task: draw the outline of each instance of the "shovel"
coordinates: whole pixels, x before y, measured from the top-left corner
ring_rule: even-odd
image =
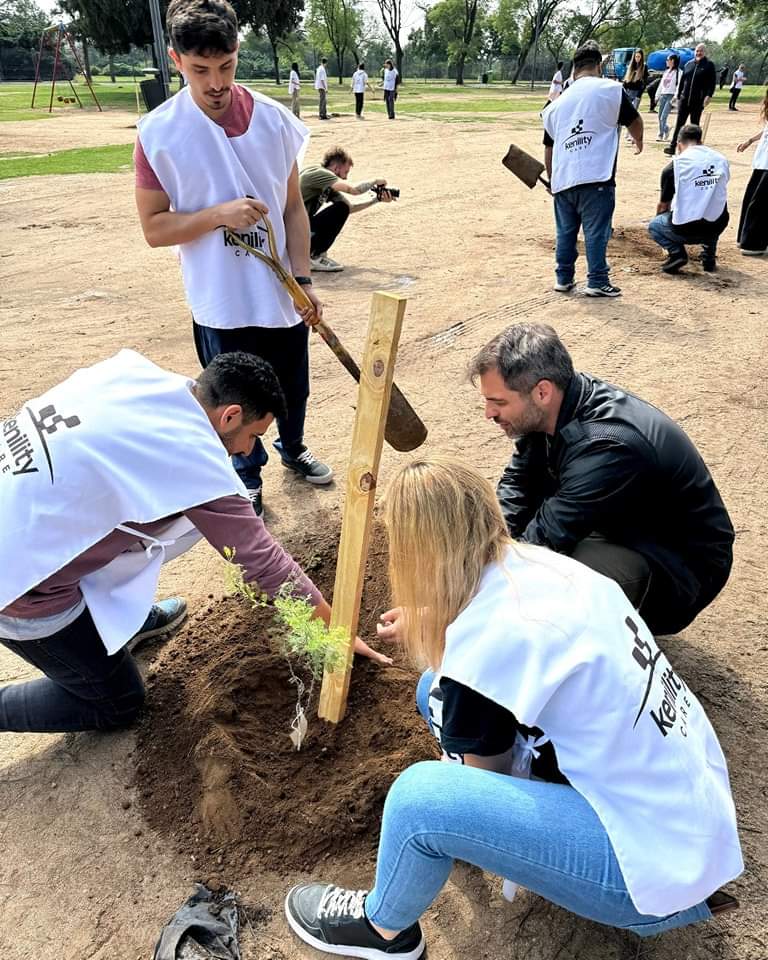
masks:
[[[535,186],[540,181],[549,191],[550,183],[540,175],[545,171],[545,166],[538,160],[512,143],[501,163],[532,190]]]
[[[384,438],[396,451],[407,452],[415,449],[425,442],[428,430],[397,386],[393,381]],[[263,261],[272,269],[299,309],[314,307],[302,287],[283,266],[277,255],[272,227],[268,218],[264,216],[262,221],[267,231],[270,251],[269,255],[245,242],[237,234],[225,227],[225,232],[229,240]],[[360,367],[345,348],[329,325],[322,319],[311,326],[317,332],[356,381],[360,381]]]

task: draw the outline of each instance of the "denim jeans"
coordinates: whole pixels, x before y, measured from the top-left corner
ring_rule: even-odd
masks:
[[[304,451],[303,436],[307,402],[309,395],[309,365],[308,346],[309,328],[302,322],[288,328],[249,327],[230,329],[211,328],[193,323],[194,340],[201,366],[205,367],[217,354],[241,350],[260,357],[272,366],[285,396],[288,416],[278,419],[278,430],[282,447],[287,455],[295,457]],[[262,485],[261,469],[268,461],[268,455],[262,442],[258,438],[250,456],[233,456],[232,463],[248,489],[257,489]]]
[[[672,101],[675,95],[671,94],[661,94],[658,99],[658,109],[659,137],[664,138],[670,130],[667,122],[671,109]]]
[[[606,184],[573,187],[554,194],[554,204],[557,236],[556,245],[556,276],[559,284],[573,283],[577,254],[577,238],[580,226],[583,230],[588,267],[587,280],[590,287],[601,287],[609,283],[609,269],[606,259],[607,245],[611,235],[612,219],[615,206],[615,186]]]
[[[447,880],[456,859],[510,880],[583,917],[647,937],[712,916],[706,902],[666,917],[640,915],[632,903],[605,828],[587,801],[571,786],[521,779],[453,763],[428,761],[413,765],[400,775],[389,792],[384,809],[375,886],[366,899],[366,916],[377,925],[390,930],[406,929],[425,912]],[[433,675],[427,671],[420,682],[416,699],[423,716]]]
[[[718,237],[707,237],[703,235],[694,238],[680,233],[672,222],[672,211],[667,211],[656,216],[648,223],[648,230],[652,239],[671,254],[685,253],[685,244],[701,244],[704,248],[705,258],[715,261],[716,256],[717,243]]]
[[[384,90],[384,99],[389,120],[395,118],[395,102],[397,94],[395,90]]]
[[[130,725],[136,719],[144,701],[144,686],[136,662],[125,647],[113,655],[108,654],[87,608],[75,621],[53,635],[37,640],[20,641],[0,639],[1,644],[44,673],[44,677],[0,688],[0,731],[31,732],[69,732],[89,730],[112,730]]]

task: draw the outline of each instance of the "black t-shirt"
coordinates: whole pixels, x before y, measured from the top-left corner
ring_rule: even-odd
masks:
[[[444,751],[449,755],[462,757],[467,754],[486,757],[502,754],[513,746],[518,731],[523,736],[542,737],[541,729],[520,724],[512,713],[500,705],[452,679],[440,678],[439,692],[433,689],[432,696],[442,697],[442,716],[439,724],[433,715],[432,722]],[[549,741],[537,749],[541,756],[532,760],[531,775],[555,783],[568,784],[567,780],[559,770],[553,745]]]
[[[622,94],[617,123],[621,126],[629,126],[638,118],[639,114],[628,98],[626,91],[622,90]],[[613,171],[610,179],[606,181],[583,184],[578,186],[594,186],[607,184],[614,186],[615,182],[616,167],[617,157],[614,161]],[[545,129],[543,141],[545,147],[553,147],[555,143]]]
[[[699,237],[703,236],[715,238],[721,234],[729,222],[727,204],[717,221],[709,221],[702,219],[682,224],[674,224],[675,230],[683,236]],[[674,163],[670,162],[664,168],[661,174],[661,189],[660,202],[665,203],[671,203],[675,194]]]

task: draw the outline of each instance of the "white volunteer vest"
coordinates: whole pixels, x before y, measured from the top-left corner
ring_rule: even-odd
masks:
[[[225,496],[247,494],[203,408],[190,392],[191,380],[163,370],[139,354],[125,349],[112,358],[78,371],[0,425],[0,569],[0,611],[119,527],[131,533],[131,524],[152,522],[178,514],[191,507]],[[160,566],[174,543],[193,532],[188,519],[179,518],[156,539],[137,534],[151,544],[146,551],[138,546],[81,581],[81,588],[105,646],[110,653],[122,646],[141,625],[153,601]]]
[[[761,139],[759,141],[753,157],[753,169],[760,170],[768,170],[768,123],[766,123]]]
[[[698,904],[720,886],[740,874],[743,866],[725,759],[710,723],[695,696],[675,672],[618,585],[573,560],[537,547],[516,545],[508,550],[504,566],[488,567],[473,599],[446,631],[446,646],[440,672],[509,709],[523,725],[540,727],[554,745],[561,770],[597,813],[609,836],[633,902],[640,913],[661,916]]]
[[[562,95],[547,106],[542,114],[545,129],[554,142],[552,157],[552,194],[557,193],[581,184],[606,182],[613,176],[619,139],[618,125],[622,94],[622,86],[614,81],[584,75],[569,85]]]
[[[675,187],[675,195],[672,202],[672,224],[680,225],[703,219],[714,223],[723,212],[727,203],[727,186],[730,176],[728,160],[717,152],[703,145],[695,145],[688,148],[674,158],[673,163]]]
[[[148,161],[170,199],[173,211],[189,213],[249,195],[267,204],[280,260],[289,271],[283,218],[289,176],[309,136],[305,126],[273,99],[245,90],[255,100],[249,129],[240,137],[230,137],[195,104],[187,87],[139,121],[139,137]],[[179,247],[184,286],[191,311],[198,324],[221,329],[255,326],[262,327],[291,327],[299,322],[290,297],[267,266],[230,241],[219,228]],[[248,244],[269,252],[266,230],[257,223],[250,231],[238,231]]]

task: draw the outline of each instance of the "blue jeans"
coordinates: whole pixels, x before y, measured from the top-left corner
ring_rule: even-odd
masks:
[[[675,95],[671,94],[661,94],[658,99],[658,110],[659,136],[664,138],[670,130],[667,122],[671,109],[672,101]]]
[[[277,420],[280,441],[285,454],[294,458],[304,451],[303,437],[307,402],[309,395],[309,363],[308,346],[309,328],[302,322],[288,328],[249,327],[230,329],[211,328],[193,323],[194,341],[201,366],[205,367],[217,354],[241,350],[260,357],[272,366],[285,396],[287,416]],[[250,456],[233,456],[232,460],[234,467],[248,489],[257,489],[262,485],[261,469],[268,461],[268,455],[262,441],[257,439]]]
[[[112,655],[108,654],[87,608],[73,623],[54,634],[39,640],[17,641],[0,638],[1,644],[44,673],[44,677],[0,688],[0,731],[31,732],[69,732],[89,730],[113,730],[128,726],[136,720],[144,701],[144,685],[135,660],[125,647]]]
[[[512,777],[453,763],[428,761],[413,765],[397,778],[388,795],[384,809],[375,886],[366,899],[366,915],[371,921],[388,930],[406,929],[425,912],[447,880],[456,859],[510,880],[579,915],[601,923],[649,936],[712,917],[706,902],[663,918],[639,914],[633,904],[605,829],[588,802],[573,787]],[[427,671],[419,683],[417,702],[423,716],[433,675]]]
[[[607,245],[611,235],[612,217],[615,206],[615,186],[606,184],[571,187],[554,195],[554,204],[557,233],[556,250],[556,276],[559,284],[573,283],[577,256],[577,237],[581,226],[583,230],[588,267],[587,280],[590,287],[602,287],[609,283],[609,269],[606,259]]]
[[[668,251],[669,255],[685,253],[685,244],[701,244],[704,248],[705,259],[715,260],[718,236],[702,236],[694,237],[680,233],[672,222],[672,211],[666,211],[653,218],[648,225],[648,231],[651,237],[655,242]]]

